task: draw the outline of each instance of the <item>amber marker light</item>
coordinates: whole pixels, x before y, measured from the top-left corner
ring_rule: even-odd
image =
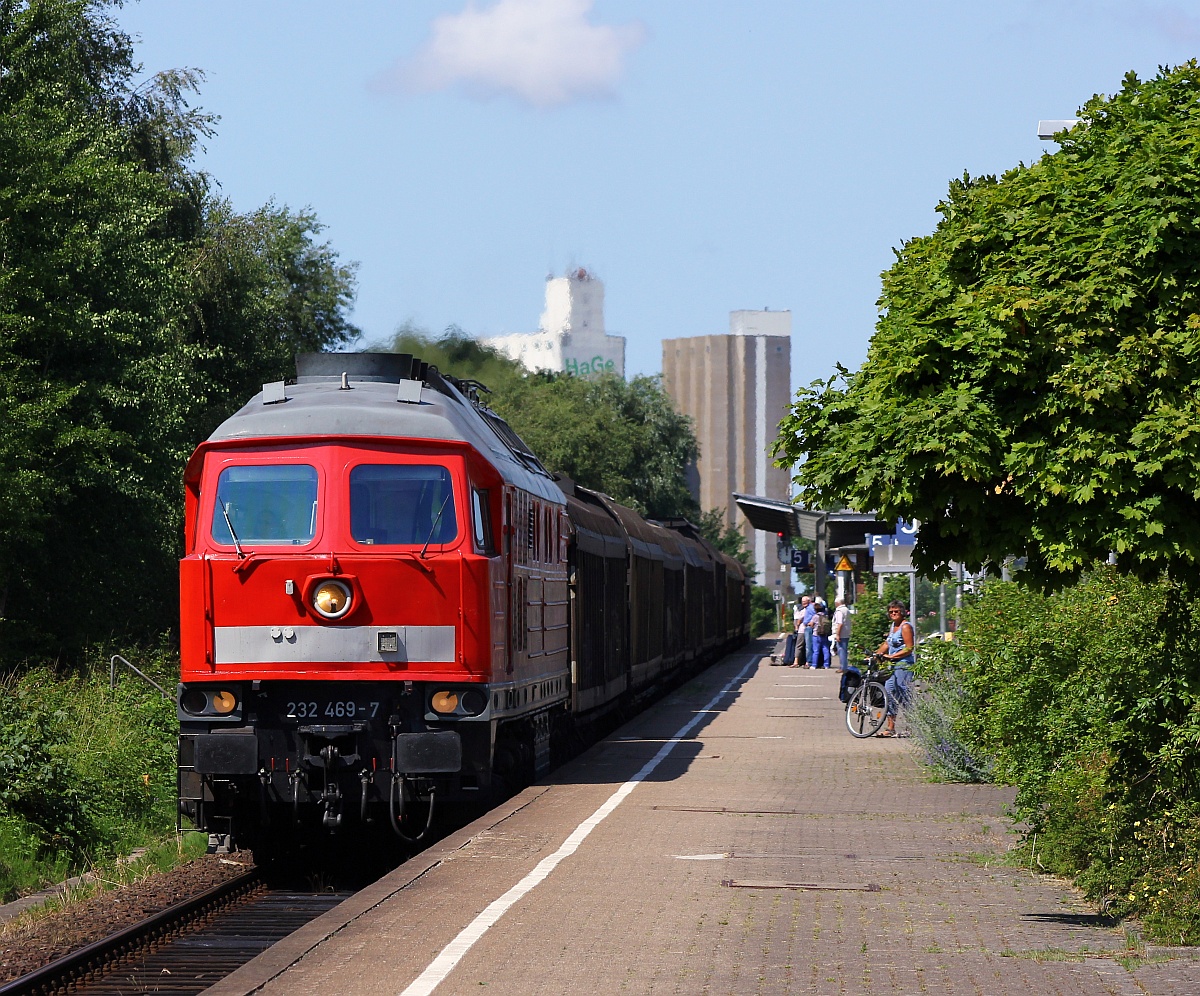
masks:
[[[446,690],[442,690],[433,694],[431,701],[431,706],[434,712],[441,714],[450,714],[454,712],[457,707],[459,698],[456,692]]]
[[[352,601],[352,594],[349,586],[338,580],[327,580],[318,585],[313,592],[312,599],[312,604],[315,611],[324,618],[333,619],[341,618],[349,611]]]
[[[226,690],[221,690],[213,693],[211,700],[211,706],[213,711],[220,715],[225,715],[230,713],[236,708],[237,702],[237,698],[233,692]]]

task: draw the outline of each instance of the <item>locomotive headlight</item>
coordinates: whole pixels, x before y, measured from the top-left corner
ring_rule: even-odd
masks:
[[[458,704],[459,698],[457,693],[449,690],[442,690],[434,693],[431,699],[431,707],[434,712],[445,715],[453,713],[456,709]]]
[[[179,703],[181,711],[189,716],[200,717],[228,717],[239,708],[239,695],[235,688],[190,687],[183,690]]]
[[[233,692],[226,690],[220,690],[212,693],[211,704],[212,710],[219,715],[225,715],[230,713],[237,707],[237,697]]]
[[[468,689],[462,694],[461,701],[462,708],[464,712],[471,716],[476,716],[483,712],[487,705],[487,698],[483,693],[476,689]]]
[[[185,690],[181,698],[181,706],[184,711],[192,715],[199,715],[203,713],[208,705],[208,697],[204,690],[195,688]]]
[[[313,591],[312,600],[312,605],[315,611],[324,618],[335,619],[343,617],[350,609],[352,601],[352,593],[349,585],[337,580],[327,580],[318,585]]]

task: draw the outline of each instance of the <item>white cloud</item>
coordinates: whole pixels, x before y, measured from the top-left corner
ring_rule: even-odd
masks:
[[[579,99],[611,95],[622,74],[625,56],[643,42],[646,32],[640,21],[618,26],[593,24],[588,19],[593,0],[501,0],[483,8],[470,0],[463,12],[434,19],[430,38],[414,56],[401,62],[377,82],[382,88],[415,91],[454,89],[482,98],[505,93],[542,108],[566,104]]]

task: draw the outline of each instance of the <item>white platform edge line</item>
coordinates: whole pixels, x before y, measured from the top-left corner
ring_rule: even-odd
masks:
[[[588,835],[626,798],[641,781],[645,780],[673,749],[748,672],[762,658],[755,653],[744,667],[699,711],[629,780],[622,785],[587,819],[572,832],[556,852],[544,859],[525,877],[487,907],[445,947],[418,977],[399,996],[430,996],[488,929],[498,922],[511,907],[548,877],[561,862],[575,852]]]

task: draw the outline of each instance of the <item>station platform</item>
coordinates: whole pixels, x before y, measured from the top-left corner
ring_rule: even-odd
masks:
[[[771,643],[759,641],[692,680],[580,757],[290,936],[206,992],[211,996],[346,994],[353,996],[608,994],[1033,994],[1184,996],[1200,992],[1200,962],[1190,950],[1145,950],[1131,960],[1126,930],[1106,925],[1067,883],[998,862],[1015,841],[1004,813],[1012,794],[1006,788],[931,783],[908,739],[853,739],[846,730],[836,672],[770,666]]]

